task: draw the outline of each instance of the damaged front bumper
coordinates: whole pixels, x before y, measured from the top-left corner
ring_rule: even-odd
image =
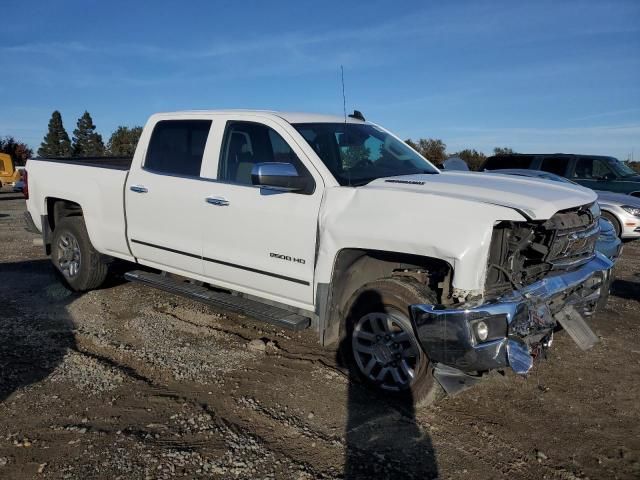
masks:
[[[479,373],[499,368],[510,367],[518,374],[526,375],[532,367],[533,359],[539,350],[550,345],[554,327],[560,322],[583,349],[593,345],[593,334],[583,320],[607,303],[614,262],[598,252],[594,258],[577,269],[547,277],[493,301],[478,305],[465,304],[464,308],[447,308],[436,305],[411,305],[410,311],[414,329],[424,351],[436,366],[434,373],[445,389],[451,393],[472,383]]]

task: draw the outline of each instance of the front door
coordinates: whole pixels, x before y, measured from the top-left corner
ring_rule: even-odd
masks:
[[[616,191],[615,186],[615,174],[605,161],[597,158],[589,157],[580,157],[576,159],[573,177],[572,180],[585,187],[595,190],[601,190]]]
[[[203,257],[205,274],[213,283],[274,300],[309,308],[313,305],[313,282],[318,218],[323,189],[321,178],[287,131],[277,123],[266,120],[260,122],[242,121],[240,116],[237,121],[231,120],[227,122],[222,141],[216,181],[209,185],[207,209],[204,220]],[[298,193],[278,191],[252,186],[251,171],[255,163],[284,162],[293,164],[300,175],[307,175],[313,177],[315,186],[312,193]]]

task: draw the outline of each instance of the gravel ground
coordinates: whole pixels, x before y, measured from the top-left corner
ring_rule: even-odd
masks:
[[[319,348],[313,332],[293,333],[122,280],[123,265],[105,288],[78,296],[61,285],[34,237],[22,229],[23,200],[16,194],[0,192],[0,478],[134,479],[141,478],[297,479],[360,478],[492,478],[559,479],[640,478],[640,242],[626,243],[608,308],[592,322],[601,342],[589,352],[581,352],[564,333],[558,334],[549,358],[536,364],[528,379],[496,374],[470,390],[417,412],[399,402],[375,397],[335,363],[335,351]]]

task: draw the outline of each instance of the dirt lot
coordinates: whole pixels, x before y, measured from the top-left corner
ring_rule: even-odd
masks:
[[[314,333],[293,334],[240,316],[219,311],[145,287],[124,283],[118,275],[106,288],[77,296],[59,283],[42,251],[22,226],[24,202],[18,195],[0,192],[0,478],[275,478],[298,479],[351,478],[559,478],[640,478],[640,242],[626,244],[607,310],[592,322],[602,342],[585,354],[563,333],[558,334],[549,358],[537,364],[528,379],[496,374],[475,388],[416,412],[398,404],[372,397],[366,388],[349,380],[348,374],[336,365],[335,352],[319,348]],[[248,346],[254,339],[263,339],[264,351]]]

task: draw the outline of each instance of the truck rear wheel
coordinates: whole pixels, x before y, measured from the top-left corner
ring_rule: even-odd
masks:
[[[61,218],[53,232],[51,251],[51,258],[54,265],[69,286],[76,291],[85,291],[97,288],[104,282],[108,271],[108,266],[99,252],[94,249],[90,241],[83,218],[79,216]]]
[[[422,406],[431,403],[445,394],[431,373],[430,362],[415,336],[408,312],[409,305],[420,303],[438,303],[435,294],[425,286],[412,279],[394,278],[386,278],[366,284],[354,293],[349,303],[349,314],[344,326],[342,354],[351,365],[352,370],[366,382],[384,392],[405,398],[410,395],[412,403]]]

